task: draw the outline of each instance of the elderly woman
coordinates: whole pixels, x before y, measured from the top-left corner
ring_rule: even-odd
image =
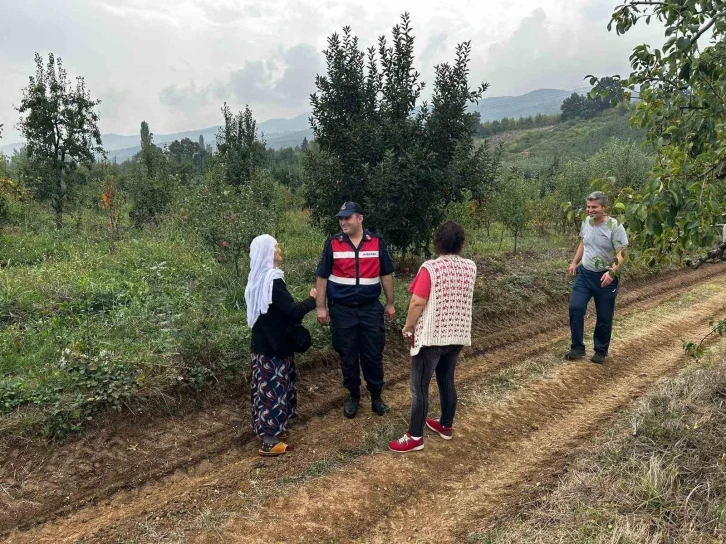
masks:
[[[251,350],[252,354],[251,379],[252,421],[253,430],[261,443],[259,454],[265,456],[279,456],[293,449],[282,440],[288,437],[287,428],[289,420],[297,416],[296,377],[293,355],[292,340],[294,326],[302,321],[303,316],[315,308],[316,288],[311,289],[310,295],[306,300],[296,303],[286,288],[283,271],[279,267],[282,260],[281,249],[273,237],[266,234],[253,239],[250,249],[251,266],[245,293],[248,325],[252,330]]]
[[[402,453],[424,449],[423,430],[424,425],[447,441],[453,437],[453,421],[458,401],[454,381],[454,373],[462,347],[471,345],[472,302],[477,269],[474,262],[460,256],[464,243],[464,232],[460,225],[448,220],[438,228],[434,236],[435,252],[440,255],[437,259],[425,261],[409,289],[412,295],[403,334],[410,341],[412,410],[408,432],[400,439],[390,442],[389,447],[392,451]],[[435,371],[438,385],[441,407],[441,419],[427,418],[429,384]]]

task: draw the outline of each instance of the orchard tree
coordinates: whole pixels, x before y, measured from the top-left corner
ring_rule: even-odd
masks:
[[[457,46],[455,62],[436,65],[431,103],[418,103],[424,84],[414,66],[414,38],[409,15],[404,13],[401,24],[393,27],[391,44],[382,36],[376,46],[362,52],[350,27],[344,27],[342,36],[334,33],[329,39],[325,53],[328,74],[316,77],[317,92],[311,96],[311,124],[315,137],[306,154],[304,196],[312,212],[312,219],[330,230],[338,228],[334,214],[342,202],[355,199],[365,207],[368,226],[383,233],[391,245],[403,250],[427,250],[432,231],[443,219],[447,203],[461,200],[466,190],[476,193],[494,177],[489,175],[492,163],[489,148],[473,146],[473,138],[478,128],[478,118],[467,110],[468,103],[479,100],[487,87],[486,83],[473,90],[468,85],[470,46],[468,41]]]
[[[129,214],[134,225],[138,227],[149,224],[156,224],[160,215],[165,211],[171,202],[175,184],[170,174],[165,155],[161,149],[153,143],[153,135],[146,121],[142,121],[140,127],[140,136],[141,150],[136,154],[125,179],[123,185],[131,197],[132,205]]]
[[[714,225],[722,222],[726,200],[726,168],[726,2],[722,0],[629,0],[616,8],[608,27],[623,35],[639,23],[649,24],[654,19],[664,26],[665,41],[659,48],[644,44],[635,47],[630,58],[632,71],[621,83],[628,101],[634,96],[639,99],[631,122],[647,130],[647,138],[657,151],[656,164],[648,181],[642,189],[636,190],[623,203],[629,228],[653,263],[669,252],[680,253],[714,244],[719,234]],[[612,93],[595,76],[590,81],[596,85],[594,92],[609,99]]]
[[[26,142],[25,148],[30,166],[25,177],[34,190],[38,199],[49,201],[56,215],[56,227],[61,228],[63,224],[63,212],[72,185],[83,178],[75,174],[79,164],[89,164],[95,161],[95,154],[104,154],[98,124],[99,117],[95,109],[101,101],[92,99],[82,77],[77,77],[74,85],[69,81],[61,60],[50,53],[45,68],[42,55],[35,53],[36,75],[29,78],[29,84],[23,91],[23,97],[17,110],[21,115],[18,127]]]
[[[534,208],[535,196],[538,196],[538,192],[532,183],[515,171],[509,173],[501,184],[494,198],[496,214],[501,223],[512,233],[514,240],[514,247],[513,252],[517,253],[518,241],[519,237],[528,224],[534,219]]]
[[[228,105],[224,103],[222,110],[224,121],[224,126],[220,127],[217,137],[217,148],[225,166],[225,180],[231,185],[238,187],[250,181],[257,170],[263,166],[266,158],[264,138],[259,139],[257,135],[256,122],[253,117],[250,108],[246,106],[244,112],[233,115]]]

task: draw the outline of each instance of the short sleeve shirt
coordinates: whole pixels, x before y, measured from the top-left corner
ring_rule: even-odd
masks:
[[[421,267],[417,275],[412,282],[409,288],[409,292],[418,296],[423,299],[428,300],[430,296],[431,284],[431,279],[429,271],[425,267]]]
[[[614,263],[617,250],[626,247],[628,243],[627,235],[623,226],[615,219],[610,217],[600,225],[595,225],[589,217],[582,224],[580,234],[584,248],[582,265],[585,269],[595,272],[605,271]]]

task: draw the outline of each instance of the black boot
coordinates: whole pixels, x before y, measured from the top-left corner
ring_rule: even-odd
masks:
[[[344,405],[343,412],[345,417],[350,419],[355,417],[357,413],[359,407],[360,401],[360,389],[351,389],[349,398],[346,401]]]
[[[371,401],[372,411],[378,415],[381,416],[389,412],[390,412],[390,407],[382,400],[381,395],[381,391],[377,392],[371,392]]]

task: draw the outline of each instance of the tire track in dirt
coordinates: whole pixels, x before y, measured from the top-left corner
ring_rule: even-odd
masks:
[[[234,447],[234,440],[246,426],[243,409],[235,405],[223,404],[212,414],[196,413],[157,427],[147,435],[117,437],[109,433],[100,438],[88,437],[81,470],[74,470],[73,462],[78,460],[78,449],[65,453],[62,449],[28,480],[41,483],[6,502],[11,508],[0,516],[5,531],[14,526],[23,525],[53,513],[57,516],[80,512],[67,520],[70,525],[74,518],[87,520],[73,538],[103,533],[113,523],[128,524],[158,509],[166,499],[160,499],[157,493],[173,497],[163,510],[183,516],[189,513],[184,503],[188,494],[196,494],[199,501],[209,500],[209,496],[198,490],[214,487],[216,492],[249,490],[248,476],[260,462],[254,458],[254,443],[250,435],[241,448]],[[271,471],[270,479],[294,476],[329,455],[360,443],[370,425],[370,418],[359,418],[341,427],[337,412],[343,398],[339,391],[337,366],[302,371],[301,387],[310,416],[297,423],[304,433],[300,444],[309,450],[307,454],[297,453],[293,462],[277,463]],[[482,378],[555,342],[566,332],[567,317],[559,308],[538,321],[524,324],[491,334],[478,334],[475,340],[476,353],[489,349],[472,371],[472,377]],[[664,277],[659,281],[624,290],[619,301],[618,315],[652,307],[722,273],[724,266],[716,265],[693,272],[686,271]],[[399,399],[404,412],[407,400],[408,364],[399,349],[399,357],[392,361],[391,352],[387,352],[387,370],[392,399]],[[109,464],[115,464],[104,485],[83,489],[83,477],[89,466],[102,473]],[[80,492],[65,502],[57,500],[59,492],[67,496],[69,488],[75,493],[73,477],[81,486]],[[114,463],[102,462],[109,441]],[[329,436],[336,428],[342,428],[349,439]],[[96,508],[85,503],[110,498]],[[528,338],[526,345],[507,345],[522,338]],[[52,479],[44,485],[40,477],[50,472]],[[175,490],[169,494],[160,491],[170,486]],[[217,455],[214,464],[205,460]],[[50,487],[50,500],[43,500]],[[15,538],[21,538],[22,533],[15,532]],[[167,479],[154,482],[167,474]]]

